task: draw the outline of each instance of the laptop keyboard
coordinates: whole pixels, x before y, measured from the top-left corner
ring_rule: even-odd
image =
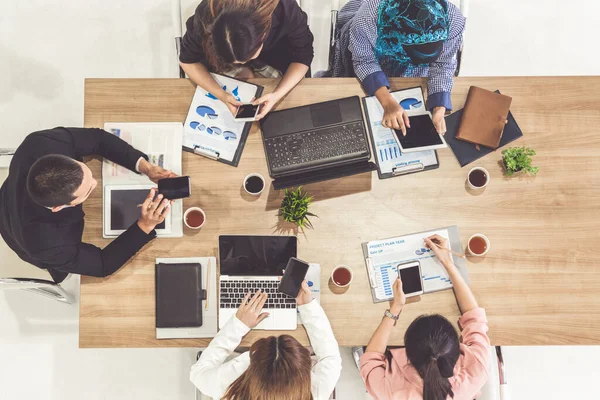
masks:
[[[322,160],[331,161],[350,159],[357,156],[368,154],[368,145],[362,121],[337,126],[265,139],[265,144],[268,158],[272,170],[277,170],[288,167],[310,164],[318,165]]]
[[[261,289],[268,294],[267,302],[265,303],[264,308],[271,309],[296,309],[296,303],[295,299],[278,291],[279,282],[270,280],[266,281],[254,280],[256,281],[220,281],[220,308],[238,308],[247,292],[254,294],[257,290]]]

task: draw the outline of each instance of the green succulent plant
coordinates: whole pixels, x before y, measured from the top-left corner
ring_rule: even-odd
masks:
[[[310,205],[312,201],[312,197],[306,192],[302,192],[302,187],[299,187],[294,190],[285,189],[285,195],[282,201],[280,209],[280,215],[283,216],[284,220],[295,224],[301,228],[306,227],[312,228],[312,224],[308,217],[313,216],[317,217],[316,215],[308,211]]]
[[[502,151],[503,160],[507,177],[521,171],[534,175],[539,171],[539,167],[533,167],[531,164],[532,161],[531,156],[537,155],[534,149],[524,147],[514,147],[508,148]]]

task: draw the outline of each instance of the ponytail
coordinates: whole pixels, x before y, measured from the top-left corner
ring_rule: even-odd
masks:
[[[445,400],[449,394],[453,399],[454,394],[451,388],[451,385],[448,378],[443,377],[438,366],[437,359],[432,358],[431,360],[425,368],[423,372],[423,380],[424,384],[423,389],[423,400]]]
[[[454,397],[451,384],[449,378],[453,376],[455,366],[460,356],[460,345],[457,333],[451,323],[440,315],[432,315],[428,316],[421,316],[412,322],[405,334],[405,342],[407,358],[423,380],[423,400],[446,400],[448,396]]]

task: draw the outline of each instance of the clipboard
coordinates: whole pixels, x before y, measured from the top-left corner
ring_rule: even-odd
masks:
[[[460,240],[460,236],[458,226],[450,226],[426,231],[409,234],[392,238],[382,239],[385,240],[400,240],[404,237],[415,235],[421,235],[425,237],[436,231],[443,230],[447,230],[451,249],[459,253],[463,253],[464,249]],[[367,275],[369,279],[369,284],[374,304],[387,301],[389,299],[381,299],[376,296],[376,291],[378,287],[378,283],[375,276],[375,267],[369,254],[368,246],[370,242],[362,243],[363,254],[365,261],[365,265],[367,269]],[[467,284],[469,283],[469,279],[466,259],[455,256],[451,254],[454,263]],[[418,253],[413,256],[396,261],[399,263],[403,263],[420,259]],[[450,284],[443,289],[426,291],[426,294],[441,290],[445,290],[454,287]]]
[[[405,166],[392,168],[392,172],[382,172],[381,165],[382,161],[382,155],[377,150],[376,142],[373,127],[376,123],[376,121],[372,121],[372,118],[369,113],[369,108],[367,102],[367,98],[374,98],[374,96],[366,96],[362,98],[363,108],[367,123],[367,127],[373,149],[379,179],[385,179],[439,168],[439,159],[436,150],[433,150],[434,162],[427,165],[421,162],[410,163]],[[420,91],[420,106],[424,107],[425,103],[422,86],[418,86],[391,92],[393,94],[397,94],[404,92],[414,91],[418,88]]]
[[[186,130],[189,129],[185,124],[189,122],[191,111],[189,111],[184,122],[184,143],[182,146],[183,151],[189,152],[198,155],[236,167],[238,166],[242,152],[244,148],[253,122],[246,122],[241,132],[233,158],[230,160],[223,158],[221,152],[214,149],[201,143],[196,143],[193,147],[185,145]],[[225,80],[242,83],[245,86],[251,86],[255,88],[252,97],[258,98],[263,94],[264,87],[259,85],[212,73],[216,80]],[[208,97],[207,102],[218,101],[209,93],[198,87],[190,105],[190,109],[195,106],[194,99],[199,91],[205,93],[201,98]],[[243,98],[249,103],[251,99]]]

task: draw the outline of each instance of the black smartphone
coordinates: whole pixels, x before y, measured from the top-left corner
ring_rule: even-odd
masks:
[[[251,104],[244,104],[239,106],[234,119],[237,121],[246,122],[254,121],[259,110],[259,106]]]
[[[309,266],[309,264],[303,261],[293,257],[291,257],[288,262],[283,276],[279,285],[279,291],[294,298],[297,296],[301,288],[302,283],[306,276]]]
[[[169,178],[162,179],[158,181],[158,194],[162,194],[166,199],[172,200],[185,198],[190,197],[191,193],[191,181],[189,176],[181,176],[183,177]]]

